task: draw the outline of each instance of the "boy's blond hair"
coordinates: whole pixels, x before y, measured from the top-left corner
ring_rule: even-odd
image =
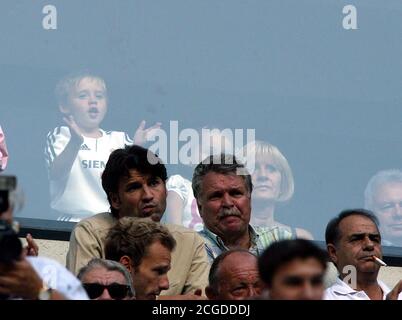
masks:
[[[68,103],[69,97],[71,90],[79,85],[80,81],[85,78],[89,78],[93,81],[97,81],[103,88],[105,92],[105,96],[107,91],[105,82],[103,78],[97,75],[87,72],[82,72],[78,73],[70,74],[61,79],[57,84],[55,89],[55,93],[57,101],[59,105],[65,105]]]

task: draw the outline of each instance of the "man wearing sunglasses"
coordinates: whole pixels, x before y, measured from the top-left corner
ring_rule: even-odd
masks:
[[[327,266],[327,256],[325,252],[319,248],[311,241],[302,239],[295,239],[293,240],[285,240],[274,243],[267,248],[259,259],[259,268],[261,279],[263,280],[265,289],[263,294],[264,298],[275,300],[322,300],[324,292],[324,277]]]
[[[106,237],[109,231],[120,218],[129,217],[148,218],[159,223],[166,208],[166,199],[167,195],[166,186],[167,175],[166,168],[161,159],[150,151],[137,145],[133,145],[112,152],[102,175],[102,185],[106,193],[112,211],[98,214],[78,222],[71,235],[69,250],[67,256],[67,263],[68,269],[75,273],[92,258],[105,258],[105,247]],[[160,295],[169,296],[174,296],[178,299],[200,299],[200,291],[207,286],[209,265],[203,239],[195,231],[176,225],[165,224],[177,244],[172,254],[171,268],[168,273],[169,280],[172,284],[169,289],[163,291]]]
[[[77,277],[81,280],[83,286],[91,300],[126,300],[135,299],[134,289],[132,285],[132,279],[130,274],[124,266],[117,262],[95,258],[90,261],[86,266],[81,269]]]

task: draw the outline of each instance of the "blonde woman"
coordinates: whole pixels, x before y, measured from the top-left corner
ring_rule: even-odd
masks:
[[[250,159],[250,155],[255,156],[255,165],[254,170],[250,170],[252,177],[253,186],[252,199],[252,207],[251,224],[258,226],[279,226],[288,228],[296,238],[313,239],[312,233],[304,229],[288,226],[281,223],[275,219],[275,209],[278,202],[286,202],[292,198],[294,191],[294,181],[292,172],[287,160],[277,147],[266,142],[256,140],[243,147],[241,152]]]

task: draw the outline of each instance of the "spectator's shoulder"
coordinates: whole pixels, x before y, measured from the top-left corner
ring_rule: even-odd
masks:
[[[201,237],[197,232],[193,230],[180,225],[172,224],[163,224],[169,231],[175,239],[177,242],[182,241],[203,241]]]
[[[63,136],[64,137],[70,137],[70,132],[68,127],[66,126],[58,126],[48,132],[47,135],[48,138],[55,137]]]
[[[112,215],[112,214],[108,212],[103,212],[105,213],[100,213],[95,215],[88,218],[86,218],[77,223],[74,229],[74,232],[77,232],[77,230],[84,229],[88,231],[97,232],[95,233],[102,232],[108,230],[113,226],[116,221],[116,220]]]
[[[197,233],[193,230],[180,225],[175,224],[171,224],[167,223],[165,224],[161,224],[164,226],[173,234],[174,233],[179,233],[192,235]]]

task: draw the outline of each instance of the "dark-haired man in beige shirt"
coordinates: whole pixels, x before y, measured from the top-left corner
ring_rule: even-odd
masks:
[[[71,234],[69,250],[67,256],[67,267],[75,274],[94,257],[105,258],[104,249],[106,237],[110,229],[118,219],[125,216],[138,217],[148,217],[155,221],[160,221],[165,210],[167,194],[165,184],[167,177],[166,169],[161,160],[150,151],[135,145],[121,149],[116,149],[110,156],[102,176],[102,185],[107,195],[111,208],[111,212],[101,213],[80,221],[76,226]],[[166,226],[178,244],[172,254],[171,269],[168,274],[170,286],[168,290],[162,291],[161,296],[172,296],[176,299],[193,299],[198,298],[201,292],[208,284],[209,265],[203,239],[194,231],[180,226],[167,224]]]

